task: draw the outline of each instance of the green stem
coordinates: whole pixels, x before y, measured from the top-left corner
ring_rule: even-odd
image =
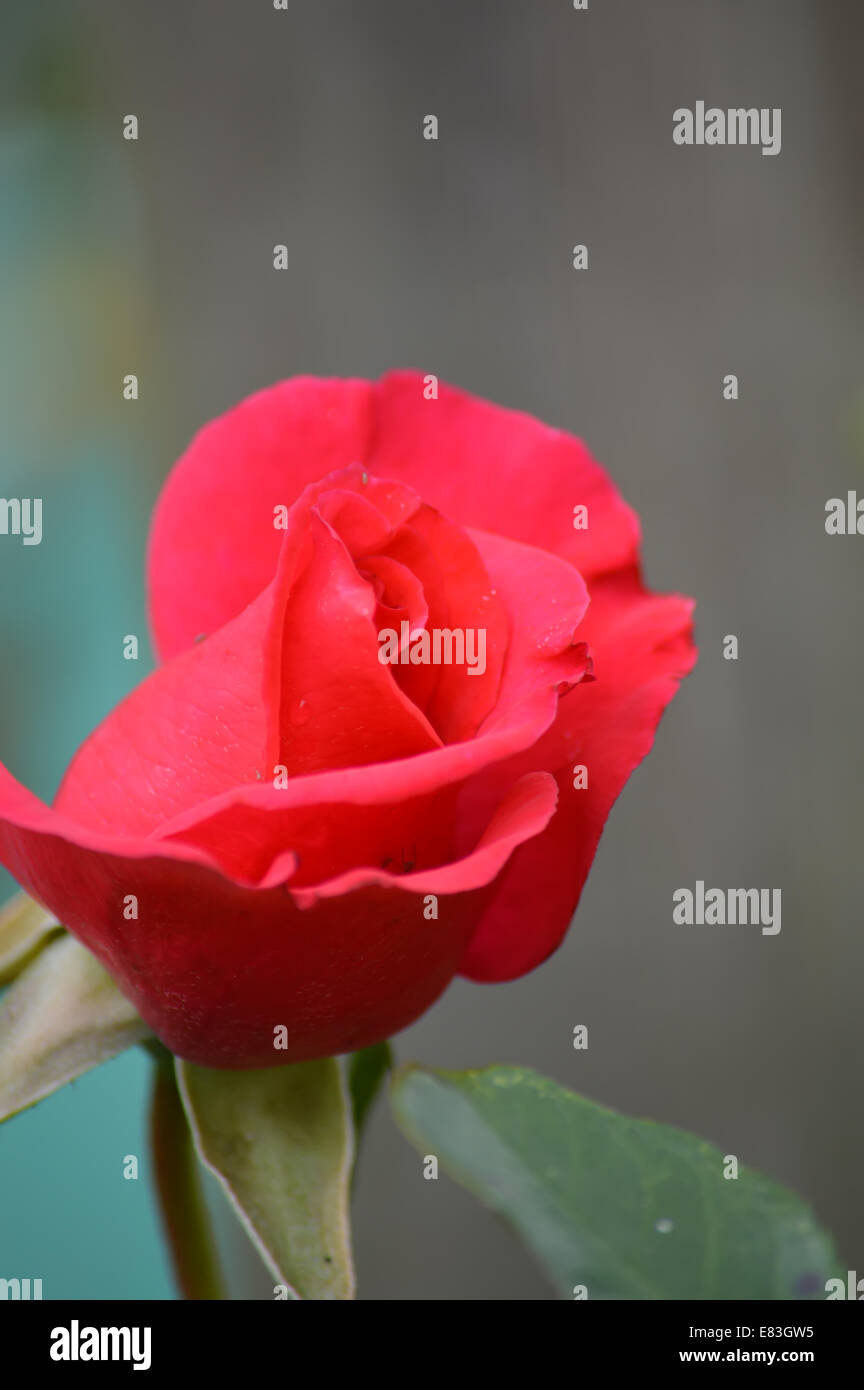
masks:
[[[156,1059],[150,1110],[150,1130],[155,1179],[164,1229],[170,1246],[176,1278],[183,1298],[190,1300],[222,1300],[226,1297],[201,1182],[201,1172],[181,1098],[177,1089],[173,1056],[159,1044],[149,1044],[148,1049]]]

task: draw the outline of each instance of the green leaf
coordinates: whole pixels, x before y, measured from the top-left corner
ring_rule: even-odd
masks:
[[[826,1280],[838,1267],[831,1243],[801,1200],[769,1180],[741,1166],[737,1179],[724,1177],[724,1155],[709,1144],[676,1129],[619,1115],[595,1104],[526,1069],[500,1066],[462,1073],[405,1068],[396,1075],[392,1088],[394,1111],[402,1129],[423,1155],[436,1155],[442,1168],[508,1221],[542,1263],[562,1296],[596,1299],[676,1300],[680,1299],[779,1300],[824,1297]]]
[[[148,1036],[148,1028],[97,960],[71,936],[65,935],[47,946],[12,984],[0,1003],[0,1121],[32,1105],[62,1086]]]
[[[50,935],[61,929],[53,915],[24,893],[18,893],[0,909],[0,987],[14,979],[47,941]]]
[[[352,1054],[348,1062],[348,1076],[352,1107],[355,1135],[359,1137],[365,1120],[383,1081],[393,1064],[392,1051],[388,1042],[384,1041]]]
[[[292,1297],[316,1300],[345,1300],[353,1298],[354,1281],[350,1250],[348,1195],[353,1149],[349,1104],[340,1068],[334,1058],[254,1071],[211,1070],[177,1060],[178,1083],[200,1159],[217,1175],[260,1255],[277,1282],[286,1284]]]

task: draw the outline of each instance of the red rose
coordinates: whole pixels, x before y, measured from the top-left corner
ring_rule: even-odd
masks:
[[[0,859],[104,964],[158,1036],[178,1055],[216,1068],[265,1066],[358,1049],[405,1027],[431,1004],[457,972],[480,981],[513,979],[544,961],[565,934],[611,804],[650,746],[661,713],[693,661],[689,600],[646,593],[639,575],[637,521],[580,441],[447,387],[432,401],[415,373],[396,373],[378,383],[295,379],[258,394],[203,430],[171,473],[155,512],[149,558],[152,622],[163,665],[113,711],[78,751],[50,810],[0,768]],[[383,661],[381,631],[451,635],[450,661]],[[472,634],[476,657],[483,632],[485,661],[460,661],[456,634]],[[274,1050],[274,1029],[287,1028],[288,1050]],[[587,768],[587,788],[573,788],[575,765]],[[587,508],[587,528],[574,529],[575,507]]]

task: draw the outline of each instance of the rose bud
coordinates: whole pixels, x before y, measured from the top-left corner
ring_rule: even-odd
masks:
[[[690,600],[647,593],[640,578],[637,519],[578,439],[448,387],[426,400],[422,376],[397,372],[378,382],[295,379],[259,393],[202,430],[171,473],[156,508],[148,553],[152,625],[161,665],[106,718],[75,755],[50,810],[0,768],[0,861],[102,962],[159,1038],[181,1057],[213,1067],[263,1067],[359,1049],[401,1030],[428,1008],[457,973],[478,981],[513,980],[545,961],[566,932],[612,803],[650,747],[662,712],[694,660]]]

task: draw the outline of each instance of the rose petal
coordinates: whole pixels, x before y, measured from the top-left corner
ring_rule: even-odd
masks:
[[[287,768],[289,774],[411,756],[439,746],[438,736],[378,660],[372,588],[357,572],[343,543],[318,515],[314,497],[302,499],[292,511],[276,575],[258,599],[224,628],[155,671],[112,712],[82,746],[71,763],[55,800],[56,808],[82,824],[133,836],[151,834],[180,814],[242,785],[273,780],[277,768]]]
[[[360,576],[344,544],[315,512],[308,518],[312,545],[309,561],[299,574],[286,603],[281,668],[281,737],[277,761],[293,776],[320,770],[370,764],[410,757],[441,745],[435,731],[394,680],[392,670],[379,660],[379,646],[374,621],[376,602],[372,586]]]
[[[164,661],[191,645],[199,633],[212,633],[241,612],[274,577],[282,535],[273,525],[275,507],[292,506],[306,486],[363,458],[371,432],[371,385],[366,382],[298,377],[253,395],[199,431],[171,473],[155,507],[148,550],[150,612],[156,648]]]
[[[634,563],[639,543],[639,523],[583,442],[526,414],[501,407],[441,382],[437,401],[424,399],[423,378],[417,373],[399,371],[386,376],[376,384],[375,400],[378,425],[372,450],[365,458],[372,473],[409,482],[425,501],[462,525],[502,535],[568,558],[585,578]],[[588,508],[588,529],[576,531],[573,526],[573,509],[578,503]]]
[[[587,577],[634,564],[638,546],[638,521],[582,442],[525,414],[502,408],[441,383],[437,400],[425,400],[422,374],[397,371],[377,383],[296,378],[254,395],[200,431],[170,474],[153,517],[148,558],[151,616],[158,651],[165,660],[191,644],[199,632],[212,632],[252,602],[274,575],[279,543],[272,526],[274,507],[289,504],[324,474],[357,462],[368,474],[403,481],[455,523],[509,536],[568,558]],[[588,529],[573,530],[573,507],[588,506]]]
[[[546,775],[528,779],[512,788],[475,850],[461,862],[398,879],[382,871],[361,870],[327,890],[292,891],[274,880],[259,890],[240,885],[208,866],[202,850],[165,841],[115,842],[110,849],[98,831],[71,827],[68,818],[42,805],[0,767],[0,858],[29,893],[39,897],[102,962],[154,1032],[176,1054],[209,1067],[261,1067],[351,1051],[374,1043],[406,1026],[429,1006],[449,982],[463,954],[489,886],[517,844],[542,830],[554,810],[555,783]],[[288,1028],[288,1048],[275,1051],[276,1029]],[[438,918],[426,916],[426,897],[438,896]]]
[[[544,834],[516,852],[497,885],[494,900],[471,943],[460,972],[477,981],[500,981],[518,977],[538,966],[558,947],[569,926],[608,814],[630,774],[651,749],[660,716],[697,657],[691,638],[692,600],[649,595],[633,576],[595,584],[584,631],[592,646],[597,680],[579,688],[562,700],[554,726],[534,748],[490,770],[484,782],[478,779],[467,789],[461,810],[469,837],[483,822],[506,784],[536,765],[555,770],[559,788],[559,809]],[[579,764],[588,768],[588,788],[573,788],[573,766]]]
[[[497,586],[514,626],[496,708],[476,738],[390,761],[294,776],[278,791],[272,785],[244,786],[195,806],[161,827],[160,834],[207,846],[225,861],[227,872],[246,863],[238,854],[254,855],[254,868],[245,867],[258,883],[269,875],[271,863],[288,844],[299,852],[304,883],[310,874],[342,872],[352,862],[349,825],[335,808],[368,807],[404,803],[409,809],[405,833],[396,841],[386,824],[379,837],[375,828],[378,813],[372,813],[366,830],[358,833],[356,850],[374,867],[396,850],[416,848],[405,856],[423,864],[440,862],[439,818],[452,824],[454,808],[433,799],[532,746],[554,722],[560,691],[584,679],[591,665],[584,643],[572,641],[587,604],[585,585],[567,563],[526,547],[478,534],[476,538],[488,561],[493,585]],[[328,808],[318,813],[326,823],[334,816],[334,838],[347,840],[327,847],[329,859],[321,858],[322,848],[290,837],[304,821],[290,817],[305,808]],[[484,816],[455,840],[454,851],[459,858],[477,841],[495,806],[489,803]],[[513,782],[498,785],[496,805]],[[430,798],[423,833],[423,798]],[[519,582],[527,574],[530,585]]]
[[[155,671],[125,698],[84,742],[70,763],[53,804],[77,823],[118,835],[145,836],[183,811],[228,790],[272,775],[277,743],[273,730],[279,702],[279,671],[273,656],[279,637],[273,626],[284,604],[283,590],[292,576],[284,565],[278,577],[241,616]]]

